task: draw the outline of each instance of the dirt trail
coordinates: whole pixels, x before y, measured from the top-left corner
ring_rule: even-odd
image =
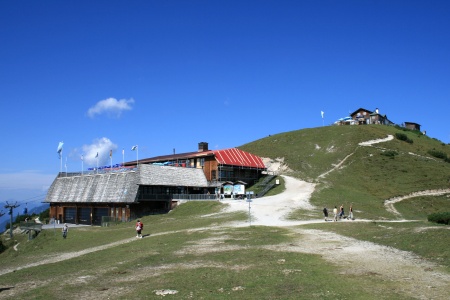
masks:
[[[384,205],[388,211],[396,215],[401,216],[401,214],[395,209],[394,204],[406,199],[422,196],[435,196],[447,194],[450,194],[450,189],[441,189],[437,190],[428,190],[415,192],[407,195],[391,198],[387,200],[384,201]]]
[[[229,205],[224,212],[240,211],[251,212],[251,225],[287,227],[297,237],[294,243],[268,246],[266,248],[275,251],[287,251],[318,254],[339,270],[342,274],[371,275],[379,276],[385,280],[399,282],[399,292],[412,298],[421,299],[444,299],[448,297],[450,282],[450,274],[439,271],[439,267],[418,257],[411,253],[393,248],[342,236],[337,234],[321,230],[309,230],[300,228],[302,224],[313,223],[325,223],[322,218],[309,221],[292,221],[285,219],[293,208],[300,208],[319,212],[320,210],[312,205],[309,201],[316,185],[287,176],[283,176],[285,181],[286,189],[282,194],[255,199],[250,203],[243,200],[227,200],[223,202]],[[14,270],[18,270],[44,264],[50,264],[97,251],[119,246],[125,243],[137,241],[134,237],[113,243],[80,251],[62,254],[39,262],[22,266]],[[225,251],[227,246],[217,239],[208,239],[189,246],[186,251],[206,252],[213,251]],[[426,191],[387,200],[385,204],[388,210],[395,212],[394,203],[410,197],[440,193],[450,193],[449,189],[439,191]],[[222,228],[249,226],[248,222],[243,222],[226,224]],[[15,271],[10,269],[0,270],[0,276]],[[222,230],[216,226],[212,228],[199,228],[193,230]],[[364,143],[365,147],[379,141],[370,141],[370,143]],[[166,232],[152,235],[172,234],[177,232]],[[353,222],[363,222],[368,220],[357,220]],[[388,137],[382,141],[390,140]]]

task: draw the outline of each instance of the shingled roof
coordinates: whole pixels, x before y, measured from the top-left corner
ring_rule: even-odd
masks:
[[[161,166],[149,165],[140,165],[137,170],[78,176],[57,177],[50,187],[44,202],[55,203],[69,202],[78,203],[130,203],[135,202],[137,193],[140,185],[174,186],[207,187],[208,183],[202,170],[194,168],[185,168]]]
[[[175,186],[203,187],[207,187],[208,183],[202,169],[192,168],[186,168],[166,166],[160,166],[149,164],[139,166],[140,175],[138,184],[143,185]]]

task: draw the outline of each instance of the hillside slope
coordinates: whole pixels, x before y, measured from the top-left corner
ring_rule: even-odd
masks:
[[[286,167],[282,174],[290,175],[307,181],[316,183],[316,188],[311,198],[311,203],[319,207],[324,206],[331,207],[342,204],[347,207],[352,203],[364,218],[395,218],[399,215],[385,209],[384,202],[389,199],[422,191],[448,189],[450,178],[450,164],[429,154],[428,150],[438,150],[450,157],[450,146],[444,144],[437,140],[424,135],[419,132],[404,130],[398,127],[377,125],[366,126],[334,126],[306,129],[273,135],[239,147],[244,150],[273,160],[277,159],[283,161]],[[408,143],[396,138],[390,139],[386,138],[390,136],[396,137],[396,133],[405,134],[413,143]],[[382,142],[373,144],[364,142],[375,140]],[[447,199],[444,193],[438,202]],[[436,210],[443,209],[439,205]]]

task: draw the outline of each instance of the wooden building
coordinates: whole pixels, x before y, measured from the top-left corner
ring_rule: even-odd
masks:
[[[412,130],[416,130],[420,131],[421,129],[421,125],[413,122],[404,122],[404,127]]]
[[[357,110],[350,114],[350,117],[358,123],[356,124],[377,124],[390,125],[394,125],[394,123],[389,120],[386,115],[383,115],[379,113],[379,109],[377,108],[373,111],[372,111],[362,108],[357,109]]]
[[[50,217],[60,221],[68,223],[100,225],[103,217],[109,217],[114,220],[125,221],[146,215],[166,212],[173,208],[174,203],[172,198],[174,194],[197,193],[209,187],[208,183],[201,169],[146,165],[139,165],[138,168],[111,170],[97,174],[59,173],[49,189],[45,201],[50,204]]]
[[[231,182],[242,181],[248,183],[252,183],[261,177],[261,172],[267,170],[261,158],[257,156],[239,149],[235,148],[220,150],[209,150],[207,142],[200,142],[198,145],[198,151],[185,153],[153,157],[139,160],[138,164],[151,164],[202,169],[208,182],[213,182],[221,183],[227,181],[233,181]],[[137,161],[125,162],[125,166],[135,166]]]
[[[189,195],[194,195],[198,199],[219,199],[219,194],[223,195],[223,183],[235,183],[236,188],[246,184],[252,180],[257,180],[266,169],[260,157],[235,148],[231,149],[211,151],[207,149],[207,143],[199,143],[199,151],[181,154],[156,157],[125,163],[124,166],[86,173],[59,173],[49,189],[45,201],[50,204],[50,217],[66,223],[99,225],[106,220],[117,221],[128,221],[145,215],[168,212],[176,205],[178,200],[185,199]]]

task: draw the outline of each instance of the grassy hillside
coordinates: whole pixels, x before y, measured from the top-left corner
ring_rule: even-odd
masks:
[[[1,236],[3,243],[11,246],[0,255],[0,299],[162,299],[161,293],[177,293],[166,297],[173,299],[437,299],[444,299],[448,293],[448,277],[450,266],[449,230],[447,226],[426,222],[428,213],[450,210],[449,195],[431,196],[424,195],[404,200],[394,205],[403,218],[415,221],[405,222],[379,221],[384,218],[394,220],[399,217],[387,211],[383,204],[386,199],[426,190],[449,189],[450,164],[427,154],[432,148],[450,156],[450,146],[416,132],[405,131],[392,126],[338,126],[307,129],[274,135],[239,147],[263,157],[282,158],[291,170],[288,174],[317,184],[310,201],[319,208],[313,212],[300,209],[291,214],[293,219],[319,219],[313,224],[285,227],[248,226],[246,212],[223,213],[224,204],[219,202],[189,202],[164,215],[153,215],[142,218],[145,225],[143,239],[135,239],[134,222],[108,227],[90,226],[70,229],[67,239],[63,240],[59,230],[47,229],[29,242],[27,234],[16,232],[12,241],[7,233]],[[353,202],[356,219],[366,218],[370,221],[322,222],[321,206],[330,207],[344,203],[346,208]],[[412,144],[398,139],[363,147],[358,143],[378,139],[397,133],[406,133]],[[281,184],[268,193],[281,193],[285,181],[280,178]],[[385,247],[378,251],[372,250],[380,245]],[[237,223],[239,227],[232,227],[230,222]]]
[[[424,190],[450,188],[450,163],[427,154],[429,150],[436,150],[445,153],[450,157],[450,146],[415,131],[403,130],[394,126],[367,125],[365,126],[331,126],[307,129],[277,134],[244,145],[238,148],[263,157],[276,158],[284,158],[284,161],[292,171],[288,174],[304,180],[317,183],[316,192],[312,195],[311,202],[319,207],[326,206],[330,208],[342,204],[348,208],[352,202],[360,217],[372,219],[395,217],[383,207],[384,200],[397,196]],[[385,138],[390,134],[395,137],[396,133],[405,134],[413,143],[409,143],[395,138],[391,141],[375,144],[371,146],[359,146],[359,142]],[[343,161],[341,167],[322,177],[318,177],[330,170]],[[448,204],[445,209],[450,210]]]

